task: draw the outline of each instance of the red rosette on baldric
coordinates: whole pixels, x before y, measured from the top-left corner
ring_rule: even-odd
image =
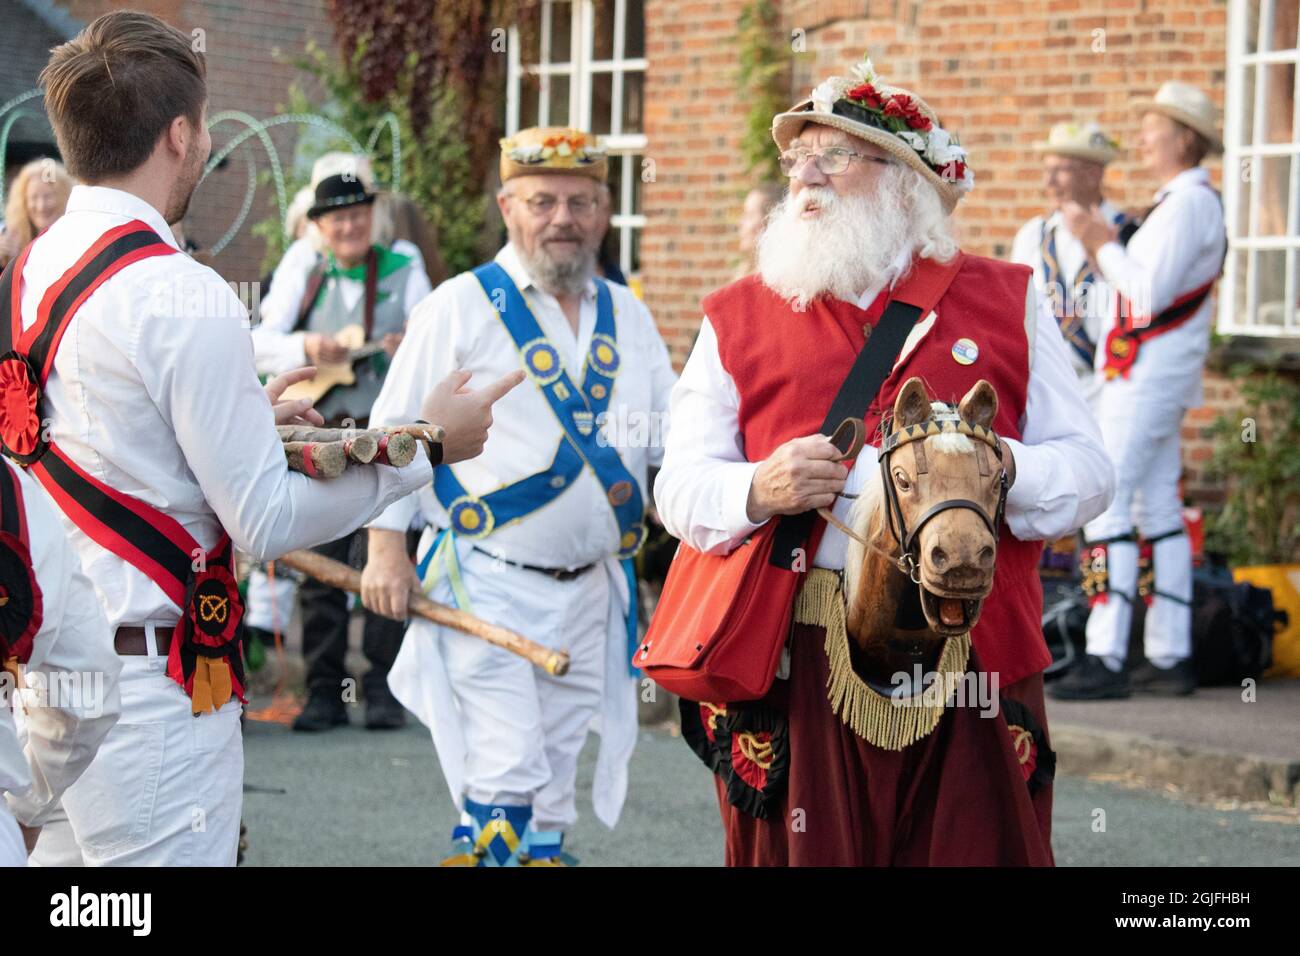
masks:
[[[1107,377],[1112,378],[1118,375],[1127,377],[1129,370],[1135,361],[1138,349],[1138,341],[1122,332],[1117,326],[1111,329],[1106,338],[1104,345],[1104,370]]]
[[[15,351],[9,351],[0,357],[0,442],[6,455],[25,466],[35,462],[48,445],[41,439],[41,393],[38,376],[25,356]]]
[[[30,657],[34,636],[40,629],[43,619],[43,597],[35,578],[28,548],[19,538],[6,532],[0,531],[0,664],[14,657],[24,665]]]
[[[228,568],[220,564],[211,564],[195,576],[191,598],[186,611],[192,624],[191,637],[197,652],[206,656],[225,656],[231,649],[243,611],[236,579]]]

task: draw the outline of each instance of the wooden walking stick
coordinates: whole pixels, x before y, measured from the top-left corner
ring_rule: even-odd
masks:
[[[466,612],[431,600],[419,593],[411,593],[408,606],[411,614],[475,637],[522,657],[552,676],[563,676],[569,669],[569,655],[565,652],[547,648],[509,629],[492,624]],[[277,559],[278,563],[297,570],[331,586],[354,593],[360,592],[360,572],[347,565],[311,551],[299,550],[288,553]]]
[[[335,478],[343,473],[348,463],[343,442],[285,442],[283,446],[289,468],[315,478]]]
[[[317,428],[312,426],[294,425],[283,425],[276,428],[283,443],[298,442],[329,443],[343,441],[345,455],[352,461],[362,464],[368,464],[373,461],[378,452],[380,434],[366,430],[331,428]]]

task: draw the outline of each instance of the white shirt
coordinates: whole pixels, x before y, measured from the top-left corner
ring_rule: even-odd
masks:
[[[1154,194],[1158,204],[1125,248],[1117,242],[1108,242],[1098,252],[1097,261],[1108,283],[1133,302],[1139,310],[1153,317],[1171,305],[1176,299],[1217,277],[1222,267],[1226,241],[1222,205],[1211,188],[1207,171],[1199,166],[1179,173]],[[1189,321],[1142,343],[1128,379],[1134,388],[1147,395],[1177,402],[1183,409],[1201,405],[1203,364],[1208,350],[1215,298],[1210,294]],[[1104,361],[1104,353],[1098,349],[1098,369]],[[1113,313],[1102,336],[1114,325]]]
[[[274,375],[309,364],[304,351],[304,331],[292,331],[299,315],[309,276],[320,256],[309,240],[304,237],[292,243],[273,272],[269,290],[259,306],[260,323],[251,330],[259,374]],[[404,312],[409,316],[413,308],[433,290],[419,248],[408,241],[400,239],[393,242],[392,251],[411,259],[404,295]],[[329,277],[327,283],[338,283],[345,308],[353,309],[364,293],[364,282],[342,277]]]
[[[180,522],[204,549],[213,547],[223,526],[239,549],[260,560],[343,536],[428,479],[431,470],[424,452],[402,470],[380,465],[349,469],[336,480],[318,481],[288,470],[270,405],[255,372],[245,310],[228,285],[212,270],[180,254],[153,257],[131,264],[100,286],[83,304],[64,335],[47,387],[45,412],[52,422],[52,438],[78,466],[114,489],[149,504]],[[173,234],[158,211],[137,196],[110,188],[75,186],[65,212],[34,245],[25,266],[22,299],[23,326],[32,325],[43,292],[109,229],[139,218],[174,248]],[[179,610],[149,578],[84,535],[61,514],[88,578],[95,584],[110,626],[175,623]]]
[[[1085,270],[1088,259],[1085,247],[1066,227],[1058,210],[1045,217],[1039,216],[1027,221],[1018,232],[1012,244],[1011,261],[1030,266],[1034,271],[1034,281],[1040,299],[1051,309],[1053,303],[1064,306],[1063,288],[1058,287],[1051,295],[1046,286],[1047,276],[1042,254],[1042,237],[1044,226],[1055,233],[1055,251],[1060,271],[1058,283],[1071,283]],[[1088,338],[1098,347],[1102,345],[1101,335],[1108,318],[1113,312],[1113,299],[1100,274],[1096,274],[1085,300],[1074,302],[1083,312],[1083,329]],[[1067,342],[1067,351],[1086,398],[1093,399],[1101,386],[1093,364],[1086,363]],[[1109,223],[1116,224],[1122,217],[1122,211],[1104,199],[1098,208]]]
[[[1016,480],[1007,497],[1006,518],[1010,531],[1022,540],[1055,539],[1081,526],[1104,510],[1113,495],[1113,472],[1097,426],[1082,397],[1055,319],[1030,284],[1026,304],[1026,328],[1030,343],[1030,379],[1020,441],[1006,439],[1016,462]],[[671,414],[674,425],[654,492],[659,515],[669,532],[702,552],[725,554],[760,526],[748,520],[745,505],[758,462],[748,462],[743,452],[737,386],[719,358],[716,334],[706,315],[696,344],[672,396]],[[833,527],[828,527],[812,563],[831,570],[843,568],[848,538]],[[867,481],[880,480],[876,456],[860,454],[846,480],[844,494],[856,494]],[[900,354],[900,363],[934,326],[934,321],[921,321],[913,330]],[[847,521],[852,500],[840,496],[832,511],[842,521]],[[873,287],[856,300],[860,309],[869,307],[881,290]]]
[[[468,387],[480,389],[522,365],[517,348],[474,274],[465,272],[442,283],[410,316],[406,338],[396,355],[370,418],[375,425],[410,420],[421,396],[457,367],[474,373]],[[668,353],[647,308],[624,286],[610,282],[620,363],[601,430],[645,493],[647,466],[661,462],[669,398],[675,378]],[[620,543],[617,523],[601,483],[587,467],[577,480],[549,504],[512,525],[494,530],[481,546],[502,553],[510,561],[551,568],[574,568],[614,554]],[[469,494],[482,495],[549,467],[564,432],[542,391],[528,379],[495,403],[493,425],[482,455],[450,467]],[[596,322],[596,286],[590,280],[582,298],[577,336],[556,299],[534,283],[509,243],[494,257],[520,290],[575,385],[580,383]],[[404,531],[420,509],[427,520],[444,527],[450,523],[429,486],[415,499],[401,500],[371,526]]]
[[[118,677],[123,664],[114,649],[109,628],[90,581],[84,576],[55,511],[34,479],[1,459],[0,466],[17,475],[23,496],[33,569],[43,600],[43,621],[34,638],[31,657],[23,670],[27,689],[0,700],[0,789],[13,816],[25,826],[41,826],[51,814],[64,791],[79,778],[118,719],[121,709]],[[20,741],[10,704],[24,712],[24,734]],[[6,673],[4,688],[11,690]]]

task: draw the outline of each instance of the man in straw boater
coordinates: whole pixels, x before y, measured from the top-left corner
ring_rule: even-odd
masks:
[[[1050,864],[1051,761],[1040,672],[1051,661],[1040,631],[1041,592],[1035,572],[1042,539],[1061,535],[1101,512],[1111,493],[1110,467],[1076,382],[1055,318],[1037,297],[1027,267],[961,254],[950,232],[949,215],[974,182],[965,153],[924,100],[881,80],[868,60],[816,87],[810,99],[773,118],[773,133],[791,189],[760,238],[758,272],[706,297],[701,334],[672,397],[670,435],[655,497],[665,527],[683,541],[637,662],[668,686],[723,695],[683,700],[684,735],[715,773],[730,865],[925,864]],[[941,628],[955,635],[924,674],[865,679],[858,650],[846,649],[845,597],[877,548],[904,595],[883,633],[897,633],[900,656],[917,658],[910,636]],[[958,513],[997,547],[972,550],[946,538],[918,554],[868,530],[849,508],[852,498],[905,507],[934,488],[957,453],[978,467],[987,505],[949,499],[906,529],[889,514],[901,542]],[[969,669],[995,690],[988,707],[927,704],[925,721],[900,719],[935,674],[964,675]],[[984,606],[928,588],[957,578],[993,580]],[[884,472],[870,449],[849,468],[860,438],[878,430],[889,433]],[[864,588],[853,610],[873,614],[877,593]],[[752,662],[761,656],[770,668],[756,679]]]
[[[1106,166],[1118,156],[1118,144],[1095,123],[1083,123],[1058,123],[1051,128],[1047,140],[1034,143],[1033,149],[1043,157],[1043,186],[1051,211],[1028,220],[1014,238],[1010,260],[1032,267],[1038,295],[1046,301],[1057,319],[1082,389],[1090,404],[1094,405],[1101,386],[1094,365],[1099,337],[1111,298],[1081,242],[1063,225],[1061,207],[1070,201],[1097,208],[1105,220],[1118,227],[1125,221],[1124,213],[1103,197],[1101,189]]]
[[[28,468],[56,505],[104,610],[122,663],[122,716],[83,775],[63,796],[66,819],[44,829],[33,860],[46,864],[234,865],[242,800],[243,754],[239,720],[244,691],[240,645],[242,607],[233,575],[232,552],[237,547],[260,559],[339,537],[429,480],[432,463],[423,449],[407,467],[356,468],[327,483],[289,472],[275,423],[320,422],[305,400],[275,404],[286,383],[305,375],[285,375],[263,390],[255,373],[245,311],[221,277],[179,252],[168,224],[181,221],[209,154],[204,61],[185,34],[150,15],[122,10],[102,16],[53,52],[42,76],[46,107],[68,168],[79,180],[63,217],[25,249],[0,280],[0,437],[5,455]],[[486,437],[490,401],[509,381],[485,395],[457,395],[448,381],[430,395],[422,417],[448,426],[444,452],[451,459],[475,453]]]
[[[369,166],[364,157],[336,153],[320,158],[313,168],[314,203],[306,213],[318,232],[323,249],[318,253],[309,242],[295,243],[274,273],[271,290],[261,304],[261,323],[252,333],[259,363],[274,355],[278,373],[310,363],[318,368],[316,381],[300,388],[316,387],[316,409],[331,427],[364,427],[414,306],[433,290],[417,248],[406,242],[391,247],[372,241],[376,194],[371,188]],[[309,700],[292,725],[298,731],[325,731],[349,722],[344,697],[349,620],[348,595],[342,589],[309,579],[298,588]],[[367,729],[393,729],[405,724],[404,712],[388,690],[387,675],[401,642],[401,626],[392,620],[366,612],[361,646],[371,666],[362,677]],[[313,549],[331,559],[348,562],[355,545],[364,546],[364,534],[357,531]]]
[[[25,866],[42,827],[57,812],[60,795],[82,774],[120,715],[121,699],[118,682],[122,664],[114,651],[103,611],[55,512],[34,479],[6,460],[0,459],[0,668],[0,812],[0,866]]]
[[[1202,377],[1214,310],[1212,292],[1225,260],[1226,240],[1222,203],[1201,163],[1207,156],[1223,152],[1213,104],[1200,89],[1174,80],[1162,85],[1154,98],[1136,103],[1143,116],[1136,148],[1143,168],[1161,183],[1150,209],[1118,231],[1097,209],[1070,202],[1061,210],[1065,225],[1081,242],[1107,284],[1119,294],[1104,331],[1099,362],[1104,377],[1098,415],[1106,446],[1116,466],[1116,494],[1108,510],[1085,527],[1084,586],[1091,602],[1085,658],[1051,688],[1053,697],[1079,700],[1127,697],[1132,690],[1177,696],[1192,693],[1196,682],[1191,660],[1192,551],[1182,517],[1180,428],[1184,413],[1202,402]],[[1148,604],[1144,625],[1144,662],[1129,676],[1125,669],[1134,603],[1140,599]]]
[[[512,866],[569,863],[561,848],[564,830],[575,822],[577,759],[594,719],[601,737],[593,785],[594,813],[611,829],[619,817],[627,789],[627,764],[637,736],[634,672],[629,665],[637,627],[635,556],[644,538],[646,468],[661,458],[661,421],[675,377],[651,315],[626,287],[595,277],[609,159],[589,135],[572,128],[531,128],[502,141],[500,205],[509,240],[492,261],[446,281],[416,309],[371,418],[374,423],[405,420],[430,382],[454,368],[491,378],[523,366],[532,381],[502,399],[483,455],[461,467],[438,466],[432,488],[392,506],[372,525],[361,596],[369,609],[404,620],[411,591],[422,586],[430,595],[569,655],[570,670],[557,678],[496,647],[422,620],[412,620],[389,678],[393,692],[429,727],[451,795],[462,815],[446,865]],[[414,573],[402,539],[418,507],[427,521]]]

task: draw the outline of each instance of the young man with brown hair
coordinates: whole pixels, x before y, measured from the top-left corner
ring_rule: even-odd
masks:
[[[231,865],[235,862],[242,793],[240,601],[231,569],[233,547],[263,559],[346,534],[431,478],[430,460],[423,452],[406,468],[357,468],[326,484],[289,472],[273,423],[320,419],[305,401],[274,404],[294,372],[262,389],[255,373],[245,311],[217,273],[178,253],[169,225],[182,219],[209,153],[204,62],[186,34],[147,14],[121,10],[101,17],[53,53],[41,79],[62,156],[78,180],[65,215],[23,252],[0,281],[0,429],[5,454],[27,467],[53,499],[105,610],[122,663],[122,717],[81,779],[63,795],[68,823],[47,825],[33,859],[44,864],[139,865]],[[476,455],[486,438],[492,400],[513,383],[505,380],[480,393],[458,394],[450,381],[426,395],[423,417],[447,426],[446,459]]]

